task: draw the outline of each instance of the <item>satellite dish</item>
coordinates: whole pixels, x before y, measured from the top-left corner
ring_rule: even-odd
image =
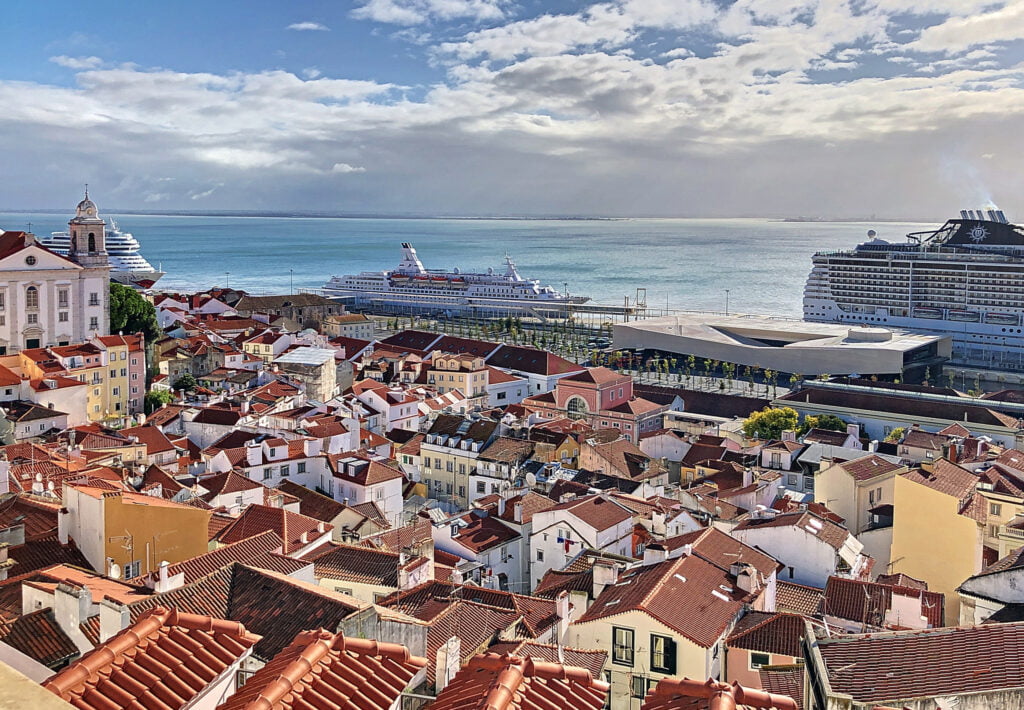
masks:
[[[528,486],[532,487],[536,486],[537,480],[536,475],[532,472],[526,472],[525,479]]]
[[[111,562],[109,566],[109,572],[108,576],[113,579],[121,579],[122,575],[122,569],[120,565],[116,563]]]

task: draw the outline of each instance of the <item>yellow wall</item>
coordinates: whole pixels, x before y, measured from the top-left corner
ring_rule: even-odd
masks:
[[[424,463],[429,455],[431,468],[421,465],[421,476],[431,479],[431,497],[442,498],[447,496],[447,484],[452,483],[452,498],[464,506],[468,506],[469,488],[469,475],[476,469],[478,452],[461,452],[467,454],[472,453],[473,457],[452,453],[432,451],[421,447],[421,457]],[[443,482],[439,493],[433,486],[435,480]],[[439,457],[441,465],[439,469],[433,466]],[[452,471],[448,471],[448,462],[452,464]],[[460,465],[464,466],[464,473],[460,473]],[[460,486],[464,489],[463,493],[460,497]]]
[[[569,629],[569,646],[576,648],[605,650],[609,655],[605,668],[611,672],[611,709],[616,710],[640,710],[641,700],[630,697],[632,676],[639,674],[649,679],[649,685],[667,677],[707,678],[706,664],[708,651],[670,629],[643,612],[631,611],[624,614],[584,623],[572,623]],[[670,636],[676,641],[676,673],[671,676],[650,670],[651,634]],[[612,627],[628,628],[634,630],[634,663],[632,667],[615,664],[612,659]]]
[[[981,533],[977,522],[958,513],[959,500],[902,477],[895,478],[894,493],[895,505],[891,560],[891,573],[901,572],[928,582],[929,590],[945,594],[945,617],[947,624],[955,624],[959,616],[959,596],[955,590],[966,579],[981,570]]]
[[[318,579],[320,586],[351,596],[371,604],[377,603],[379,597],[395,592],[398,588],[381,585],[368,584],[324,577]]]
[[[119,496],[104,497],[105,555],[121,566],[135,560],[141,560],[141,574],[157,569],[162,560],[171,564],[193,558],[208,551],[208,528],[211,512],[191,507],[160,503],[156,505],[146,505],[127,502]],[[119,538],[131,534],[133,547],[131,554],[125,548],[126,542]]]

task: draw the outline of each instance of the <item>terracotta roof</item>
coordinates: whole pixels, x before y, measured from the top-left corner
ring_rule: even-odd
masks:
[[[219,496],[252,490],[263,489],[263,485],[233,471],[229,471],[196,480],[198,484],[209,492],[201,497],[208,502]]]
[[[557,504],[544,512],[566,511],[597,530],[604,530],[632,519],[631,512],[616,502],[598,495],[590,495]]]
[[[734,563],[750,564],[763,575],[767,577],[777,570],[779,563],[771,556],[759,549],[749,546],[716,528],[709,527],[667,539],[662,542],[666,549],[671,551],[688,544],[692,546],[692,552],[723,568],[728,568]]]
[[[478,511],[468,513],[458,519],[466,524],[460,527],[457,535],[453,536],[452,540],[474,552],[480,553],[508,543],[521,537],[520,535],[509,527],[488,515],[481,515]]]
[[[168,574],[173,576],[180,573],[184,575],[184,584],[189,584],[234,562],[239,562],[249,566],[291,575],[309,564],[279,554],[282,547],[281,537],[271,531],[266,531],[250,538],[237,541],[193,558],[167,566]],[[155,578],[159,572],[153,572],[149,576]]]
[[[8,557],[16,562],[8,574],[12,576],[19,575],[56,565],[69,565],[84,568],[89,568],[90,564],[71,539],[67,545],[61,544],[55,535],[53,538],[31,540],[22,545],[8,547]]]
[[[581,668],[567,667],[557,663],[538,662],[528,658],[484,654],[475,657],[450,681],[431,706],[431,710],[549,710],[556,707],[571,708],[575,710],[597,710],[603,707],[610,687],[605,683],[594,679],[589,671]]]
[[[824,596],[823,614],[877,627],[887,627],[886,615],[892,608],[892,597],[895,595],[920,599],[920,612],[927,618],[930,628],[943,626],[944,595],[937,592],[930,592],[916,588],[892,586],[879,583],[830,576],[827,581]]]
[[[816,616],[820,614],[824,599],[824,593],[822,589],[778,580],[776,584],[776,608],[782,612],[790,612],[807,616]]]
[[[266,665],[254,674],[236,694],[219,706],[217,710],[302,710],[318,708],[337,710],[387,710],[396,706],[402,693],[419,670],[427,664],[426,658],[412,656],[405,646],[345,636],[323,630],[302,632]]]
[[[567,666],[583,668],[589,671],[594,679],[602,681],[603,671],[608,659],[608,653],[603,650],[584,650],[536,642],[537,641],[523,641],[501,642],[491,645],[487,652],[502,656],[515,656],[553,663],[562,663]]]
[[[506,522],[515,524],[515,511],[517,503],[522,505],[521,518],[523,524],[530,523],[536,513],[547,510],[555,506],[554,501],[547,497],[529,490],[528,492],[506,499],[504,514],[498,514],[496,500],[489,514]]]
[[[305,562],[314,564],[317,579],[326,578],[397,588],[399,583],[400,554],[357,545],[329,543],[305,554],[300,558]],[[406,568],[410,569],[424,562],[424,558],[414,558],[406,563]]]
[[[208,527],[208,540],[213,540],[227,527],[233,523],[237,519],[225,513],[219,513],[215,512],[211,515]]]
[[[817,428],[812,428],[803,436],[803,443],[819,443],[839,447],[844,445],[848,437],[847,431],[839,431]]]
[[[805,618],[799,615],[784,613],[762,615],[747,614],[756,619],[756,623],[749,627],[734,631],[726,640],[727,645],[731,647],[798,658],[802,658],[801,641],[806,632]]]
[[[242,623],[248,629],[261,637],[255,646],[254,654],[261,659],[269,660],[291,642],[297,634],[310,628],[339,629],[343,620],[370,606],[354,598],[314,584],[305,582],[271,571],[258,569],[235,562],[193,583],[162,594],[152,594],[129,605],[133,619],[155,606],[176,608],[181,611],[219,617]]]
[[[328,454],[327,459],[334,476],[339,479],[362,486],[371,486],[394,480],[404,479],[405,475],[396,462],[392,460],[369,459],[348,452],[337,454]],[[347,464],[346,459],[356,459],[352,462]]]
[[[52,669],[60,668],[70,659],[80,654],[78,648],[57,622],[52,609],[44,608],[25,614],[14,619],[0,622],[0,641],[10,646],[40,663]]]
[[[847,529],[831,521],[820,517],[807,510],[779,514],[765,518],[748,518],[740,522],[733,530],[750,530],[789,526],[799,528],[821,540],[838,551],[851,535]],[[817,532],[810,531],[817,528]]]
[[[219,542],[226,544],[246,539],[267,531],[274,531],[284,542],[284,554],[289,555],[333,530],[333,526],[309,517],[280,508],[274,508],[259,504],[253,504],[248,506],[238,518],[224,528],[216,537]],[[302,539],[303,534],[307,536],[306,543]]]
[[[433,344],[442,338],[440,334],[414,330],[404,330],[380,341],[381,344],[389,346],[392,348],[407,349],[423,352],[431,348]]]
[[[160,453],[174,451],[175,447],[171,441],[161,430],[151,426],[140,426],[120,430],[120,434],[131,437],[135,437],[146,447],[148,456],[153,456]]]
[[[25,537],[27,541],[55,535],[57,528],[57,517],[61,506],[58,501],[52,501],[42,500],[26,494],[11,494],[0,501],[0,527],[4,528],[19,524],[24,525]]]
[[[772,695],[762,690],[746,688],[735,683],[731,685],[716,682],[710,679],[704,682],[698,680],[665,678],[649,691],[640,710],[707,710],[712,707],[718,710],[736,709],[741,710],[763,709],[796,710],[797,704],[792,698],[782,695]]]
[[[107,710],[130,707],[153,709],[180,707],[190,702],[224,671],[242,658],[258,639],[238,623],[185,613],[158,607],[141,616],[130,626],[43,683],[45,688],[82,710]]]
[[[480,452],[479,459],[504,463],[518,464],[530,457],[534,449],[534,445],[531,441],[506,437],[497,437],[494,441]]]
[[[619,575],[619,583],[606,587],[576,623],[584,623],[615,616],[632,611],[643,612],[704,648],[708,648],[729,629],[743,609],[747,593],[734,586],[735,580],[728,572],[696,555],[687,555],[682,557],[631,569]]]
[[[548,570],[537,584],[533,592],[535,595],[553,599],[563,591],[569,592],[574,591],[586,593],[590,597],[593,592],[593,568],[589,567],[582,571]]]
[[[367,538],[361,541],[362,544],[392,551],[400,551],[404,547],[411,547],[432,539],[432,524],[428,518],[418,517],[410,524],[389,530]]]
[[[503,345],[486,359],[488,365],[504,369],[542,375],[557,375],[583,371],[583,367],[563,358],[543,350],[519,346]]]
[[[791,697],[795,702],[797,710],[802,710],[804,675],[805,671],[802,664],[794,664],[790,666],[764,667],[759,670],[759,677],[762,689],[770,694]]]
[[[911,589],[928,590],[927,582],[916,579],[904,573],[903,572],[891,574],[880,574],[875,578],[877,583],[885,585],[902,587]],[[1024,547],[1020,549],[1024,552]]]
[[[927,471],[921,468],[912,469],[902,474],[902,477],[942,493],[962,500],[974,491],[978,482],[978,477],[971,472],[945,459],[939,459],[933,463],[932,470]]]
[[[849,694],[854,703],[902,702],[913,698],[949,696],[1024,687],[1024,656],[1019,652],[1024,622],[857,635],[818,640],[817,644],[833,692]]]
[[[840,468],[856,480],[861,481],[868,480],[877,476],[890,473],[903,467],[875,454],[871,454],[857,459],[838,463]]]

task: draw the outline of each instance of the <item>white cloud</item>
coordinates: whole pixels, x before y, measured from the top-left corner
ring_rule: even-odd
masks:
[[[667,58],[684,58],[694,56],[694,52],[689,49],[680,47],[661,53],[660,57]]]
[[[452,20],[466,18],[476,21],[495,20],[504,18],[504,6],[507,0],[367,0],[351,12],[353,17],[383,23],[405,25],[414,25],[435,20]]]
[[[329,27],[321,23],[310,21],[305,21],[288,25],[286,29],[297,31],[329,31]]]
[[[334,164],[331,169],[331,172],[337,174],[360,173],[365,172],[365,168],[360,166],[354,166],[347,163],[340,162]]]
[[[75,70],[79,70],[97,68],[103,64],[103,60],[98,57],[94,56],[74,57],[62,55],[50,57],[49,61],[64,67]]]
[[[309,79],[315,79],[321,76],[322,72],[318,68],[314,67],[307,67],[302,70],[302,74],[304,78]]]
[[[961,17],[953,17],[940,24],[924,28],[918,38],[907,45],[908,49],[926,52],[958,53],[979,45],[1024,39],[1024,3],[1016,2],[991,12]]]

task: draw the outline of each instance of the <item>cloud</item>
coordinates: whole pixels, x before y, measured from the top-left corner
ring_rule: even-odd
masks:
[[[337,174],[360,173],[365,172],[365,167],[355,166],[345,163],[340,162],[334,164],[331,169],[331,172]]]
[[[353,17],[387,24],[416,25],[435,20],[451,20],[467,18],[474,21],[497,20],[504,18],[504,6],[507,0],[367,0],[351,12]]]
[[[99,67],[103,64],[103,60],[98,57],[94,56],[74,57],[62,55],[50,57],[49,61],[63,67],[75,70],[91,69]]]
[[[329,27],[320,23],[308,21],[289,24],[286,29],[297,31],[329,31]]]
[[[1024,39],[1024,3],[1016,2],[990,12],[963,17],[953,17],[940,24],[927,27],[922,30],[917,40],[911,42],[907,45],[908,49],[924,52],[939,52],[950,54],[961,52],[980,45]]]
[[[307,67],[302,70],[302,74],[304,78],[309,79],[315,79],[321,76],[322,72],[318,68],[314,67]]]

